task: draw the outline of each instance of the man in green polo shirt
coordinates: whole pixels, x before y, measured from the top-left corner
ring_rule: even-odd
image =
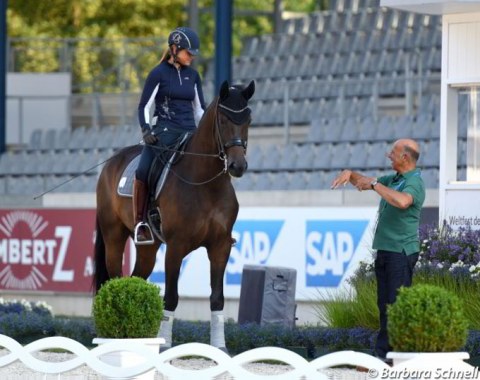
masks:
[[[390,160],[395,173],[377,178],[367,177],[349,170],[342,171],[332,182],[332,189],[351,182],[359,191],[372,190],[379,194],[381,198],[378,213],[378,219],[373,242],[373,249],[377,251],[375,262],[375,273],[377,281],[377,301],[380,318],[380,328],[375,347],[376,356],[385,360],[387,352],[392,350],[388,340],[386,306],[395,302],[398,290],[402,286],[410,286],[412,282],[413,270],[419,255],[420,245],[418,233],[421,209],[425,199],[425,187],[419,171],[416,166],[420,153],[419,146],[415,141],[408,139],[402,139],[395,142],[387,156]]]

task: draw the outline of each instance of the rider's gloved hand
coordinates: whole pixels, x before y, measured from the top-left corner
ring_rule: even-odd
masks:
[[[143,139],[146,145],[147,144],[152,145],[156,143],[158,140],[151,128],[147,125],[146,127],[142,128],[142,131]]]

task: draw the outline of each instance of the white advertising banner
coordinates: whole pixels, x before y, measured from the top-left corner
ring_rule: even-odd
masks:
[[[224,295],[230,298],[239,298],[240,294],[242,272],[244,264],[294,268],[297,272],[296,299],[301,300],[317,299],[322,292],[324,296],[348,289],[348,280],[362,260],[371,260],[371,245],[376,217],[376,207],[341,208],[325,207],[310,208],[302,207],[268,208],[241,208],[232,233],[237,242],[232,248],[224,279]],[[204,247],[189,254],[183,261],[179,281],[179,295],[190,297],[210,297],[210,271],[208,258]],[[157,254],[157,262],[150,279],[164,288],[165,275],[164,270],[165,246],[162,244]]]
[[[477,188],[475,189],[449,189],[446,191],[445,214],[445,219],[450,226],[454,229],[457,229],[461,227],[470,227],[475,230],[480,229],[480,199],[479,194],[480,190]]]

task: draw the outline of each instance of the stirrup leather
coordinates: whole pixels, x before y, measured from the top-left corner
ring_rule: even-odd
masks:
[[[134,233],[134,243],[138,245],[146,245],[153,244],[154,242],[153,234],[151,229],[148,223],[144,222],[140,222],[135,226]],[[138,241],[137,235],[140,228],[145,228],[147,229],[150,236],[150,239],[142,241]]]

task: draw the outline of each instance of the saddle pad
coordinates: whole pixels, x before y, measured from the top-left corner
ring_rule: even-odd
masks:
[[[136,169],[137,169],[140,158],[140,155],[137,155],[128,165],[124,171],[122,175],[118,185],[117,190],[118,195],[126,197],[132,197],[133,193],[133,183]]]
[[[128,197],[132,197],[133,193],[133,183],[136,169],[137,169],[140,158],[140,153],[128,164],[121,177],[117,189],[117,193],[121,196]],[[162,172],[156,184],[155,199],[159,196],[161,190],[164,184],[168,173],[178,153],[178,149],[184,145],[191,136],[191,132],[185,132],[182,136],[179,142],[175,147],[174,152],[164,167],[163,166]]]

